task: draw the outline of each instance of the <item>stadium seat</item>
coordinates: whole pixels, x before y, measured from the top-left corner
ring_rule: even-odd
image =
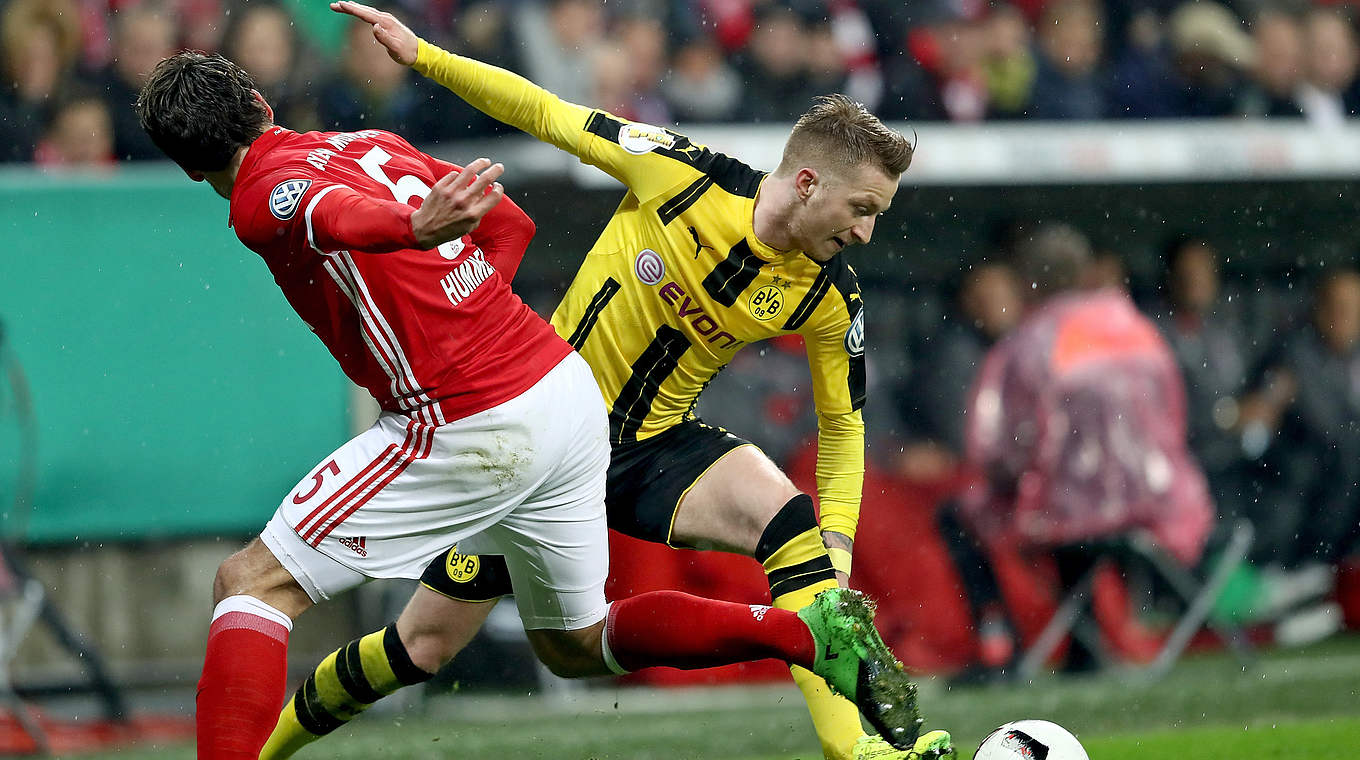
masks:
[[[1016,674],[1022,683],[1038,674],[1053,653],[1069,634],[1079,638],[1100,659],[1107,661],[1101,639],[1085,612],[1089,607],[1094,579],[1103,566],[1135,558],[1142,561],[1184,604],[1183,612],[1161,646],[1160,651],[1144,672],[1149,681],[1160,679],[1170,671],[1196,633],[1206,625],[1222,638],[1244,666],[1252,661],[1251,647],[1243,630],[1235,624],[1211,619],[1209,613],[1233,571],[1244,559],[1252,543],[1254,531],[1249,521],[1239,520],[1231,524],[1220,549],[1209,553],[1199,569],[1189,569],[1172,557],[1143,532],[1089,546],[1098,555],[1092,565],[1070,589],[1044,628],[1025,651],[1018,662]]]

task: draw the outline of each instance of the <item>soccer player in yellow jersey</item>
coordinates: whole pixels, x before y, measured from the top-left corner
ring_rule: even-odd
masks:
[[[720,549],[756,557],[766,570],[775,607],[798,611],[822,591],[848,582],[863,479],[865,374],[863,308],[855,274],[839,255],[848,245],[869,242],[877,216],[888,208],[913,154],[910,142],[843,95],[823,96],[795,125],[778,168],[769,175],[664,128],[623,121],[606,112],[571,104],[503,69],[445,52],[421,39],[390,15],[351,1],[330,6],[372,24],[375,37],[395,59],[445,86],[474,107],[601,168],[627,186],[627,194],[587,256],[551,322],[591,366],[610,410],[611,463],[606,492],[609,527],[636,537],[676,546]],[[798,491],[780,469],[753,444],[696,420],[693,411],[699,392],[747,344],[791,332],[804,336],[819,424],[817,472],[820,524],[811,497]],[[439,665],[467,643],[451,620],[486,614],[491,600],[506,592],[494,557],[469,558],[477,547],[464,544],[432,564],[402,618],[420,621],[406,648]],[[912,749],[896,750],[877,735],[864,735],[856,708],[809,671],[794,666],[794,678],[806,698],[826,757],[836,760],[938,757],[952,752],[946,731],[923,733]],[[283,714],[262,758],[284,757],[302,742],[338,725],[381,695],[362,687],[332,708],[306,684]],[[331,656],[316,673],[330,681],[339,661]]]

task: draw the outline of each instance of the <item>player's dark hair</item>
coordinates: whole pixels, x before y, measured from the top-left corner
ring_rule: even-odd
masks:
[[[1086,236],[1073,227],[1060,223],[1044,223],[1016,243],[1014,264],[1026,295],[1032,299],[1040,299],[1076,287],[1092,257],[1091,247]]]
[[[780,170],[784,173],[795,171],[803,166],[824,164],[830,161],[849,168],[868,163],[876,165],[891,176],[899,176],[910,166],[915,146],[901,134],[885,125],[862,105],[841,94],[818,96],[811,108],[798,119],[785,145]]]
[[[160,149],[183,168],[190,171],[219,171],[225,169],[238,149],[248,146],[271,124],[267,108],[255,97],[253,80],[243,69],[220,55],[186,51],[161,61],[150,74],[137,99],[136,107],[141,125]]]

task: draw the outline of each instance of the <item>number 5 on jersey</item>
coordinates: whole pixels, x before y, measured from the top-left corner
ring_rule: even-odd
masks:
[[[394,183],[382,168],[392,157],[381,147],[375,146],[356,161],[366,174],[386,187],[397,202],[409,205],[411,197],[426,198],[432,189],[415,175],[403,175]],[[442,243],[437,249],[445,259],[454,260],[464,247],[461,239]]]

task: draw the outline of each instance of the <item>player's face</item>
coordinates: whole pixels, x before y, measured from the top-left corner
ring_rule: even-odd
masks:
[[[195,182],[200,182],[207,181],[213,188],[215,192],[224,198],[230,200],[232,187],[229,179],[220,175],[224,174],[220,172],[209,173],[186,170],[186,174]]]
[[[806,169],[801,172],[798,179],[803,201],[791,221],[793,234],[798,247],[814,260],[825,263],[849,245],[870,242],[878,215],[889,207],[898,187],[898,177],[890,175],[876,165],[864,164],[846,169],[816,172]]]

